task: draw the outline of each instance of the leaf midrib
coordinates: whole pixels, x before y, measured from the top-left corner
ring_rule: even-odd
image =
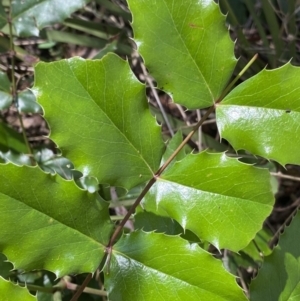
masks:
[[[177,278],[174,276],[166,273],[157,269],[151,267],[142,262],[135,259],[121,252],[114,249],[113,252],[114,253],[118,253],[119,255],[124,257],[128,259],[129,260],[134,261],[145,267],[146,267],[152,271],[154,271],[154,274],[159,273],[165,275],[174,279],[177,281],[182,282],[194,288],[196,288],[207,292],[213,295],[217,295],[212,291],[210,291],[206,289],[200,287],[196,285],[190,283],[185,280],[178,278]],[[221,297],[224,301],[228,301],[228,299],[224,299],[222,295]],[[220,297],[219,295],[216,296]]]
[[[136,154],[147,167],[149,170],[151,174],[153,174],[153,170],[152,169],[149,165],[148,163],[135,146],[128,138],[117,126],[106,113],[106,111],[105,113],[99,104],[98,104],[90,94],[89,92],[83,85],[79,80],[73,71],[72,67],[70,66],[69,61],[75,60],[76,62],[77,58],[71,58],[73,59],[65,60],[66,64],[68,67],[73,76],[74,79],[79,83],[82,88],[87,94],[89,98],[101,111],[108,119],[114,127],[120,134],[120,135],[124,137],[125,139],[135,152]],[[102,64],[104,69],[106,70],[105,66],[103,63],[103,61],[101,61]],[[85,65],[87,64],[86,60],[85,62],[84,60]],[[106,81],[106,75],[104,75],[105,79]]]

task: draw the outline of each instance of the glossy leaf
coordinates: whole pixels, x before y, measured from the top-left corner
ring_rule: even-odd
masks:
[[[6,74],[6,73],[0,71],[0,110],[8,108],[11,105],[12,99],[10,88],[10,82]]]
[[[176,1],[170,0],[157,1],[149,0],[128,0],[129,7],[133,15],[133,21],[134,39],[150,73],[154,76],[159,88],[171,94],[175,102],[182,104],[190,109],[208,107],[219,97],[230,77],[236,63],[234,56],[234,44],[230,39],[228,32],[224,24],[225,17],[221,15],[218,5],[212,0],[201,1],[183,0]]]
[[[39,36],[39,30],[54,23],[61,22],[66,18],[72,13],[77,10],[81,8],[91,0],[74,0],[70,1],[58,0],[28,0],[24,1],[18,0],[12,0],[12,15],[13,27],[16,35],[24,37],[33,36]],[[3,31],[7,31],[7,24]]]
[[[34,94],[29,90],[19,93],[18,98],[18,108],[20,112],[27,113],[42,113],[42,109],[41,107],[36,101]]]
[[[170,301],[194,301],[202,300],[211,301],[225,300],[236,301],[247,300],[241,288],[239,288],[235,280],[234,276],[229,274],[223,267],[221,261],[216,260],[213,256],[202,249],[196,244],[190,244],[186,241],[178,237],[173,237],[162,234],[154,233],[146,233],[138,231],[122,237],[114,247],[111,259],[110,274],[105,276],[105,283],[109,296],[110,300],[139,301]]]
[[[108,183],[115,186],[121,186],[128,189],[148,180],[159,166],[164,146],[160,132],[160,128],[150,113],[145,95],[145,87],[135,77],[129,67],[128,63],[115,55],[111,54],[106,56],[101,60],[87,60],[76,58],[48,64],[42,62],[36,66],[36,80],[34,90],[45,111],[45,116],[51,127],[51,137],[63,152],[74,164],[76,169],[80,170],[85,175],[92,175],[97,177],[100,183]]]
[[[37,298],[29,293],[29,292],[26,288],[18,286],[18,285],[6,280],[1,277],[0,278],[0,283],[1,301],[12,301],[10,300],[17,301],[32,301],[37,300]]]
[[[103,201],[99,200],[95,194],[79,189],[73,181],[66,181],[59,177],[46,174],[37,167],[17,167],[10,164],[0,166],[0,249],[14,265],[16,269],[32,270],[37,269],[44,269],[54,272],[58,277],[72,273],[94,272],[104,256],[104,250],[109,238],[112,226],[108,214],[108,205]]]
[[[300,242],[299,238],[300,218],[300,212],[294,218],[290,226],[286,228],[285,232],[280,239],[279,245],[274,249],[271,255],[265,258],[262,268],[259,270],[257,278],[254,279],[250,287],[250,300],[253,301],[262,301],[260,300],[269,301],[277,300],[284,301],[295,301],[299,300],[300,290],[300,276],[299,272],[300,266]]]
[[[176,163],[161,176],[145,198],[142,204],[146,210],[165,216],[169,216],[179,222],[181,226],[194,232],[198,237],[211,243],[219,249],[226,248],[237,251],[245,247],[260,229],[265,218],[270,214],[274,200],[271,191],[269,172],[240,162],[236,159],[230,158],[224,154],[210,154],[203,152],[196,155],[191,154],[181,161]]]
[[[244,149],[265,158],[274,160],[283,165],[288,163],[295,164],[300,164],[299,148],[300,140],[300,133],[297,129],[300,122],[300,88],[299,84],[300,72],[299,68],[294,67],[287,63],[285,66],[274,70],[264,70],[255,76],[244,82],[232,91],[217,107],[216,113],[217,123],[221,137],[229,141],[236,150],[240,149]]]

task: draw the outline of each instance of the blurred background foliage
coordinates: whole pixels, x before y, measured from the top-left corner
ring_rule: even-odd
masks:
[[[30,91],[34,81],[33,67],[39,60],[48,62],[78,56],[88,59],[100,59],[108,52],[114,52],[124,58],[128,59],[134,72],[141,81],[146,83],[149,102],[151,110],[161,125],[163,136],[166,141],[179,130],[184,136],[188,134],[193,126],[205,112],[205,110],[188,111],[183,107],[173,103],[168,95],[153,88],[155,82],[147,72],[142,59],[137,53],[135,44],[132,40],[131,15],[124,0],[103,0],[85,1],[86,5],[58,23],[42,27],[37,35],[10,33],[7,19],[10,14],[10,5],[24,0],[2,0],[0,5],[0,162],[12,162],[19,165],[32,164],[32,157],[45,172],[56,173],[67,179],[74,178],[79,186],[94,191],[99,189],[101,196],[111,202],[112,220],[119,221],[126,213],[128,208],[140,192],[141,187],[137,187],[125,194],[124,189],[99,185],[95,178],[82,176],[68,159],[63,157],[52,141],[48,139],[49,128],[42,116],[43,111]],[[291,61],[293,65],[300,65],[300,0],[218,0],[221,10],[226,15],[226,21],[231,36],[235,42],[235,54],[239,59],[235,72],[236,75],[257,52],[259,57],[243,77],[243,81],[265,68],[277,68]],[[279,233],[300,204],[300,171],[298,167],[289,165],[285,168],[276,164],[254,156],[244,151],[236,153],[226,141],[220,141],[215,121],[213,113],[186,146],[186,152],[196,152],[207,148],[214,152],[226,151],[229,156],[239,157],[241,161],[254,164],[270,170],[274,175],[272,184],[276,200],[274,211],[251,244],[237,255],[225,250],[220,254],[211,246],[199,242],[203,248],[215,253],[221,259],[228,270],[240,277],[240,285],[247,291],[250,280],[256,274],[264,255],[268,255],[278,238]],[[56,280],[52,273],[41,271],[25,273],[11,269],[12,265],[5,261],[5,256],[0,253],[0,276],[21,283],[26,283],[33,293],[38,290],[39,300],[69,300],[75,285],[84,279],[83,275],[73,276]],[[91,290],[81,296],[79,300],[106,300],[101,273],[88,285]],[[175,232],[181,233],[181,227],[173,221],[158,219],[157,225],[161,224],[161,229],[172,223]],[[191,232],[182,237],[191,241],[198,240]],[[128,231],[134,227],[131,221],[127,226]],[[139,217],[137,213],[135,226],[138,227]]]

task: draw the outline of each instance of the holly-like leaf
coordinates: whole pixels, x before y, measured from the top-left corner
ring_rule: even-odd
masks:
[[[295,301],[299,300],[300,290],[300,276],[299,272],[300,268],[300,243],[299,239],[300,217],[300,212],[294,218],[290,226],[286,228],[285,232],[280,239],[280,243],[273,251],[271,255],[266,257],[262,267],[258,273],[258,275],[251,284],[250,289],[250,300],[253,301],[262,301],[260,300],[269,301],[277,300],[284,301]]]
[[[300,132],[297,130],[300,122],[300,88],[299,83],[300,73],[300,69],[288,64],[275,70],[264,70],[255,76],[244,82],[232,91],[217,107],[216,111],[217,123],[221,137],[229,141],[232,146],[237,150],[244,149],[265,158],[274,160],[283,165],[288,163],[295,164],[300,164],[299,148],[300,140]]]
[[[198,237],[211,243],[219,249],[226,248],[237,251],[245,247],[260,229],[265,218],[270,214],[274,200],[271,190],[269,174],[267,170],[260,169],[240,162],[236,159],[230,158],[224,154],[210,154],[203,152],[196,155],[189,155],[179,162],[175,164],[158,178],[156,183],[146,196],[142,204],[146,210],[161,215],[171,217],[180,223],[182,227],[193,231]]]
[[[122,237],[114,247],[111,258],[110,274],[105,276],[105,286],[108,292],[110,300],[139,301],[141,300],[146,301],[187,301],[199,300],[214,301],[238,301],[247,300],[241,288],[239,288],[235,280],[234,276],[229,274],[223,267],[221,261],[216,260],[213,256],[202,249],[196,244],[190,244],[181,238],[168,236],[164,234],[153,233],[146,233],[139,231]]]
[[[74,164],[76,169],[80,170],[84,175],[88,174],[97,177],[100,183],[108,183],[115,186],[121,186],[128,189],[146,181],[151,177],[159,165],[164,147],[159,127],[150,113],[145,94],[145,86],[138,81],[130,69],[128,63],[113,54],[109,54],[101,60],[86,60],[79,58],[74,58],[48,64],[40,62],[36,67],[36,80],[34,90],[45,111],[45,116],[51,127],[51,137],[63,152]]]
[[[183,104],[190,109],[209,107],[220,95],[230,77],[236,63],[234,56],[234,44],[230,39],[228,32],[224,24],[225,18],[220,12],[218,5],[212,0],[200,1],[182,0],[178,1],[168,0],[157,1],[149,0],[127,0],[133,16],[134,39],[150,73],[154,76],[159,88],[169,93],[177,103]]]
[[[25,37],[32,36],[39,36],[39,30],[45,27],[62,21],[75,11],[81,8],[91,0],[74,0],[70,1],[60,0],[13,0],[11,8],[12,10],[12,16],[13,28],[17,36]],[[7,31],[8,25],[6,25],[3,31]]]
[[[1,300],[4,301],[12,301],[10,300],[19,301],[33,301],[37,300],[37,298],[29,293],[29,292],[26,288],[18,286],[18,285],[6,280],[1,277],[0,278],[0,284]]]
[[[16,269],[32,270],[37,269],[44,269],[54,272],[58,277],[66,274],[75,273],[92,272],[96,270],[104,255],[105,246],[108,242],[112,227],[108,213],[108,206],[104,201],[97,199],[97,195],[79,189],[73,181],[66,181],[59,177],[44,173],[37,167],[18,167],[11,164],[0,165],[0,249],[14,265]]]

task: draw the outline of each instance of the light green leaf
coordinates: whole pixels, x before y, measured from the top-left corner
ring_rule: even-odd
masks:
[[[98,199],[96,194],[92,194],[86,191],[79,189],[73,181],[66,181],[59,177],[44,173],[37,167],[17,167],[10,164],[0,166],[0,249],[14,265],[16,269],[32,270],[37,269],[44,269],[54,272],[58,277],[72,273],[94,272],[104,256],[105,246],[108,242],[112,227],[109,217],[107,203]]]
[[[122,237],[114,247],[111,259],[110,274],[105,276],[105,286],[108,292],[110,300],[139,301],[170,301],[194,301],[204,300],[207,301],[238,301],[247,300],[241,288],[239,288],[235,280],[234,276],[229,274],[223,267],[221,261],[216,260],[213,256],[202,249],[196,244],[190,244],[186,241],[178,237],[172,237],[164,234],[152,233],[146,233],[138,231]]]
[[[89,174],[97,177],[100,183],[108,183],[115,186],[121,186],[128,189],[146,181],[151,178],[159,165],[164,147],[159,127],[150,113],[145,94],[145,86],[138,81],[130,69],[128,63],[113,54],[109,54],[101,60],[86,60],[79,58],[74,58],[52,63],[39,63],[36,67],[36,80],[34,90],[45,111],[45,116],[51,127],[51,137],[63,152],[74,164],[76,169],[80,170],[85,175]]]
[[[299,239],[300,217],[300,212],[294,218],[290,226],[285,229],[285,233],[281,236],[279,245],[275,248],[270,256],[266,257],[262,267],[258,274],[257,278],[254,279],[250,287],[250,301],[271,301],[275,300],[282,301],[298,301],[300,293],[300,244]]]
[[[182,227],[193,231],[198,237],[211,243],[219,249],[226,248],[236,251],[246,247],[260,229],[265,218],[270,214],[274,200],[271,190],[270,181],[270,176],[267,170],[260,169],[240,162],[236,159],[230,158],[224,154],[210,154],[203,152],[196,155],[189,155],[179,162],[175,164],[158,178],[156,183],[146,196],[142,204],[146,210],[161,215],[171,217],[180,223]]]
[[[295,164],[300,164],[299,146],[300,142],[300,132],[297,130],[300,122],[300,88],[299,84],[300,74],[300,69],[289,64],[274,70],[264,70],[255,76],[244,82],[232,91],[217,107],[216,111],[217,123],[221,137],[229,141],[236,150],[245,149],[255,154],[265,158],[274,160],[283,165],[288,163]]]
[[[191,109],[208,107],[219,97],[231,75],[236,63],[234,56],[234,44],[230,39],[228,32],[225,26],[225,17],[221,15],[218,5],[212,0],[201,1],[181,0],[177,1],[169,0],[154,1],[150,0],[127,0],[133,16],[134,39],[140,53],[144,58],[147,68],[157,81],[159,88],[169,93],[176,102],[182,104]]]
[[[6,280],[1,277],[0,278],[0,283],[1,301],[32,301],[37,300],[37,298],[29,293],[29,292],[26,288],[18,286],[18,285]]]
[[[75,11],[81,8],[91,0],[74,0],[70,1],[60,0],[12,0],[12,15],[13,27],[16,35],[24,37],[33,36],[39,36],[39,30],[45,27],[62,21]],[[7,24],[3,30],[7,32],[8,28]]]

